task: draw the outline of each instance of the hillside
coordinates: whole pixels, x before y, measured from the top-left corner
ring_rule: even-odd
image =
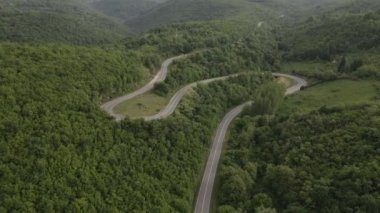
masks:
[[[151,9],[158,6],[159,4],[164,2],[166,0],[102,0],[98,1],[95,1],[91,3],[92,6],[99,11],[109,16],[118,18],[123,20],[127,20],[138,17],[139,16]]]
[[[217,19],[223,19],[240,14],[247,9],[250,5],[249,3],[243,0],[210,0],[206,1],[202,0],[170,0],[148,11],[139,17],[131,20],[127,21],[128,26],[135,31],[142,31],[160,26],[162,25],[174,23],[180,23],[188,21],[201,21]]]
[[[380,10],[378,11],[355,15],[350,14],[348,15],[336,17],[311,17],[306,21],[288,31],[284,43],[288,45],[285,48],[289,57],[301,60],[304,59],[314,59],[318,58],[328,60],[334,55],[361,50],[367,50],[373,48],[379,47],[380,43],[380,17]]]
[[[361,211],[366,212],[377,211],[380,206],[378,197],[380,188],[376,178],[380,175],[378,159],[380,133],[379,106],[360,105],[353,107],[325,107],[300,115],[287,115],[280,117],[261,116],[254,118],[247,116],[238,120],[231,132],[229,144],[220,173],[221,186],[218,192],[219,212],[238,212],[237,209],[249,212],[264,210],[271,212],[275,211],[292,212],[332,212],[342,212]]]
[[[311,18],[321,17],[326,18],[331,17],[338,18],[343,16],[352,15],[361,15],[370,12],[374,12],[380,9],[380,2],[371,0],[315,0],[311,1],[299,0],[246,0],[258,5],[263,8],[268,9],[275,13],[284,21],[280,24],[293,27],[302,24],[306,21]]]
[[[75,44],[95,44],[108,43],[125,37],[126,33],[125,27],[121,24],[113,20],[90,9],[83,4],[75,1],[61,1],[55,0],[51,1],[39,0],[26,1],[20,0],[6,0],[0,2],[0,40],[24,42],[59,42]]]
[[[280,7],[280,1],[255,1],[269,8],[280,8],[276,11],[286,13],[292,17],[284,19],[276,32],[282,56],[282,63],[279,70],[307,77],[310,85],[298,94],[286,98],[275,112],[261,112],[259,107],[252,107],[236,122],[231,131],[219,175],[215,208],[219,212],[344,212],[361,211],[365,212],[378,211],[380,205],[378,197],[379,186],[376,180],[380,170],[378,162],[379,140],[379,74],[380,42],[379,1],[347,1],[341,0],[319,5],[322,1],[282,1],[290,4],[300,2],[295,8]],[[265,105],[266,109],[272,106],[270,98],[256,98],[256,103]]]
[[[208,157],[215,159],[210,147],[213,137],[226,142],[219,166],[215,182],[212,202],[216,212],[225,213],[252,212],[378,212],[380,205],[379,164],[380,142],[380,3],[376,0],[109,0],[0,0],[0,212],[192,212],[202,177],[210,177],[204,170]],[[159,112],[180,88],[195,82],[231,75],[235,77],[196,85],[179,98],[180,102],[169,117],[147,122],[139,117]],[[128,95],[147,84],[151,90],[113,108],[128,117],[118,122],[100,107],[104,102]],[[296,83],[292,78],[273,77],[272,72],[293,73],[308,82],[299,93],[284,97],[284,87]],[[162,64],[165,59],[187,54],[169,65],[165,80],[156,84],[148,83],[169,60]],[[229,125],[222,122],[231,109],[248,102],[252,103]],[[228,132],[215,137],[217,127],[228,128]]]
[[[2,104],[0,115],[0,211],[40,211],[57,212],[61,211],[150,212],[185,212],[191,209],[198,178],[201,172],[202,158],[206,155],[209,139],[223,114],[236,103],[248,100],[254,89],[263,82],[270,80],[270,75],[255,74],[259,67],[270,68],[276,56],[274,38],[270,32],[257,28],[257,20],[247,25],[240,25],[237,20],[228,22],[213,22],[184,24],[155,30],[137,37],[125,39],[125,47],[105,48],[57,44],[19,44],[15,42],[0,44],[0,100]],[[185,73],[180,66],[167,83],[173,89],[190,81],[205,77],[249,70],[251,76],[197,88],[196,95],[186,98],[178,111],[168,119],[149,123],[129,120],[116,123],[99,107],[102,101],[131,91],[147,81],[165,57],[201,49],[212,48],[209,52],[183,62],[189,66]],[[202,68],[196,76],[185,79],[181,76],[192,76],[197,67]],[[178,29],[177,36],[173,33]]]

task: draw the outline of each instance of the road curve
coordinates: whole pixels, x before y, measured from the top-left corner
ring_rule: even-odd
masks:
[[[307,86],[308,85],[307,81],[303,79],[303,78],[288,74],[278,73],[273,73],[271,74],[275,77],[283,77],[291,79],[295,81],[297,83],[292,86],[286,89],[285,95],[290,95],[295,93],[301,90],[302,88]]]
[[[151,81],[147,84],[141,88],[135,91],[124,96],[119,97],[112,100],[103,104],[101,107],[104,110],[118,121],[122,120],[125,116],[114,112],[114,108],[121,103],[143,94],[153,89],[155,84],[161,82],[165,80],[168,72],[168,68],[173,61],[186,57],[188,55],[178,55],[180,56],[173,57],[168,59],[163,62],[159,71]]]
[[[144,117],[144,121],[149,121],[161,119],[165,118],[171,115],[175,110],[183,97],[191,88],[195,87],[199,84],[205,84],[210,83],[216,81],[224,80],[230,78],[239,76],[241,74],[234,74],[232,75],[226,76],[213,78],[204,80],[189,84],[183,87],[174,94],[165,108],[164,108],[158,113],[154,115]]]
[[[212,146],[203,176],[201,184],[199,189],[195,207],[194,209],[194,213],[209,213],[210,209],[213,188],[218,165],[226,133],[230,124],[233,120],[236,117],[240,114],[244,107],[251,104],[253,102],[247,102],[233,109],[224,117],[222,121],[219,125],[213,140]],[[299,91],[302,87],[307,86],[307,82],[303,79],[296,76],[286,74],[276,73],[272,73],[273,76],[278,77],[284,77],[292,79],[296,81],[296,85],[287,88],[285,95],[289,95]]]

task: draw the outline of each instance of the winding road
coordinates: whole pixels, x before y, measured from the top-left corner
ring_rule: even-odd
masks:
[[[168,68],[173,61],[174,61],[185,57],[189,55],[182,55],[170,58],[163,62],[159,71],[151,81],[147,84],[141,88],[131,93],[124,96],[119,97],[103,104],[101,107],[104,110],[118,121],[122,120],[126,116],[114,112],[114,108],[118,105],[137,96],[141,95],[153,89],[156,83],[162,82],[166,79],[168,71]]]
[[[219,125],[214,137],[208,160],[204,172],[201,184],[198,193],[194,213],[209,213],[210,209],[213,188],[216,174],[226,133],[230,124],[242,111],[246,106],[251,105],[254,101],[250,101],[236,107],[227,113]],[[129,94],[115,99],[103,104],[101,108],[107,112],[118,121],[123,119],[125,115],[114,113],[114,107],[123,102],[131,99],[139,95],[141,95],[153,89],[155,84],[165,80],[168,72],[168,68],[173,61],[186,57],[188,55],[181,55],[167,59],[162,65],[160,70],[152,80],[143,87]],[[174,95],[169,102],[168,105],[155,115],[144,117],[145,121],[155,120],[165,118],[169,116],[174,112],[184,95],[192,88],[199,84],[206,84],[214,81],[223,80],[241,75],[242,74],[234,74],[232,75],[208,79],[186,85],[178,91]],[[297,82],[292,86],[286,89],[285,95],[290,95],[299,91],[303,87],[307,86],[307,82],[303,79],[299,77],[287,74],[277,73],[271,73],[275,77],[283,77],[291,79]]]
[[[296,83],[296,84],[286,89],[285,95],[290,95],[295,93],[301,90],[302,88],[307,86],[308,85],[307,81],[303,79],[303,78],[288,74],[278,73],[273,73],[271,74],[275,77],[283,77],[294,80]]]
[[[222,121],[219,125],[215,135],[213,141],[208,160],[205,169],[201,184],[199,189],[195,208],[193,213],[209,213],[211,204],[212,193],[216,174],[222,149],[224,140],[229,126],[235,117],[236,117],[241,113],[245,106],[249,105],[254,102],[247,102],[233,109],[224,117]],[[301,87],[307,86],[307,82],[303,79],[296,76],[286,74],[276,73],[271,74],[276,77],[285,77],[293,80],[297,83],[287,89],[285,95],[289,95],[295,93],[303,88]]]
[[[155,115],[149,116],[144,117],[144,120],[147,121],[162,119],[167,117],[171,115],[175,110],[183,97],[191,88],[195,87],[199,84],[207,84],[215,81],[226,80],[226,79],[239,76],[241,74],[235,74],[227,76],[226,76],[208,79],[189,84],[183,87],[174,94],[165,108]]]
[[[192,53],[186,55],[182,55],[170,58],[163,62],[160,70],[152,80],[147,84],[141,88],[131,93],[117,98],[103,104],[103,105],[100,107],[110,115],[115,118],[116,121],[120,121],[126,117],[122,114],[114,113],[114,108],[118,105],[122,103],[145,93],[153,89],[156,83],[163,82],[166,78],[168,73],[168,69],[171,63],[176,60],[183,58],[189,55],[194,54]],[[165,108],[164,108],[158,113],[154,115],[150,116],[143,117],[144,121],[149,121],[161,119],[168,117],[173,114],[178,105],[183,97],[191,88],[195,87],[199,84],[207,84],[215,81],[226,80],[226,79],[239,76],[241,74],[234,74],[226,76],[213,78],[200,81],[189,84],[183,87],[174,94]]]

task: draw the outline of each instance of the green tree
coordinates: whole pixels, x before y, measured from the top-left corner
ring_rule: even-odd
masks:
[[[346,56],[343,56],[338,66],[338,72],[342,73],[346,73],[349,69],[349,62],[348,64]]]
[[[244,180],[240,175],[233,171],[231,176],[225,177],[224,178],[221,188],[224,193],[222,198],[222,202],[228,204],[237,204],[242,203],[247,200],[247,191],[248,189],[246,184]]]
[[[238,213],[241,212],[237,210],[233,207],[228,205],[222,205],[224,206],[220,206],[217,210],[218,213]]]
[[[251,107],[251,110],[252,114],[257,115],[273,114],[278,108],[282,102],[284,98],[284,94],[285,90],[284,87],[275,83],[268,83],[258,88],[254,95],[254,102]]]
[[[276,165],[278,166],[269,165],[266,171],[266,176],[265,174],[264,181],[265,183],[274,195],[279,198],[279,200],[290,202],[294,199],[294,195],[291,193],[295,184],[295,178],[296,176],[294,170],[289,167],[290,166],[284,165]]]
[[[255,208],[255,212],[258,213],[274,213],[278,212],[276,210],[272,208],[268,208],[261,206],[257,208]]]
[[[363,64],[363,60],[359,59],[354,59],[356,60],[353,60],[350,66],[350,71],[355,71],[362,66],[363,66],[364,62]]]
[[[264,193],[257,193],[253,198],[253,203],[252,203],[254,208],[263,207],[269,208],[272,207],[272,200],[270,196],[268,194]]]

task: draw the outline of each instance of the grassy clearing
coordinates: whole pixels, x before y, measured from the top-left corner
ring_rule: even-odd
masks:
[[[291,79],[283,77],[278,77],[275,79],[276,83],[283,85],[286,88],[290,87],[295,84],[295,81]]]
[[[336,72],[338,65],[336,61],[327,63],[326,62],[310,61],[305,61],[301,62],[291,62],[282,64],[281,69],[282,72],[291,73],[295,73],[312,79],[323,80],[328,80],[332,79],[336,77]]]
[[[353,76],[364,79],[380,79],[380,49],[376,48],[368,51],[358,51],[351,53],[345,55],[348,65],[355,61],[362,61],[363,65],[354,70],[350,70],[349,73],[344,74],[337,72],[338,67],[342,56],[336,56],[335,59],[330,62],[316,61],[289,62],[281,64],[281,71],[289,73],[295,73],[309,78],[311,84],[318,82],[329,80],[333,80],[343,76]]]
[[[320,62],[312,61],[304,61],[300,62],[290,62],[282,64],[282,70],[286,72],[298,71],[309,72],[322,72],[326,70],[326,68],[332,68],[333,66],[332,64],[328,64]]]
[[[122,103],[115,107],[115,112],[122,114],[133,119],[134,118],[140,118],[144,116],[152,115],[157,113],[169,102],[169,98],[160,96],[152,92],[150,92],[132,99]]]
[[[301,112],[306,112],[317,109],[324,106],[339,106],[360,104],[369,103],[373,103],[378,101],[378,90],[375,88],[379,88],[380,82],[368,80],[360,80],[356,81],[352,80],[339,80],[335,81],[324,83],[311,87],[292,96],[287,97],[279,112],[282,113]]]

